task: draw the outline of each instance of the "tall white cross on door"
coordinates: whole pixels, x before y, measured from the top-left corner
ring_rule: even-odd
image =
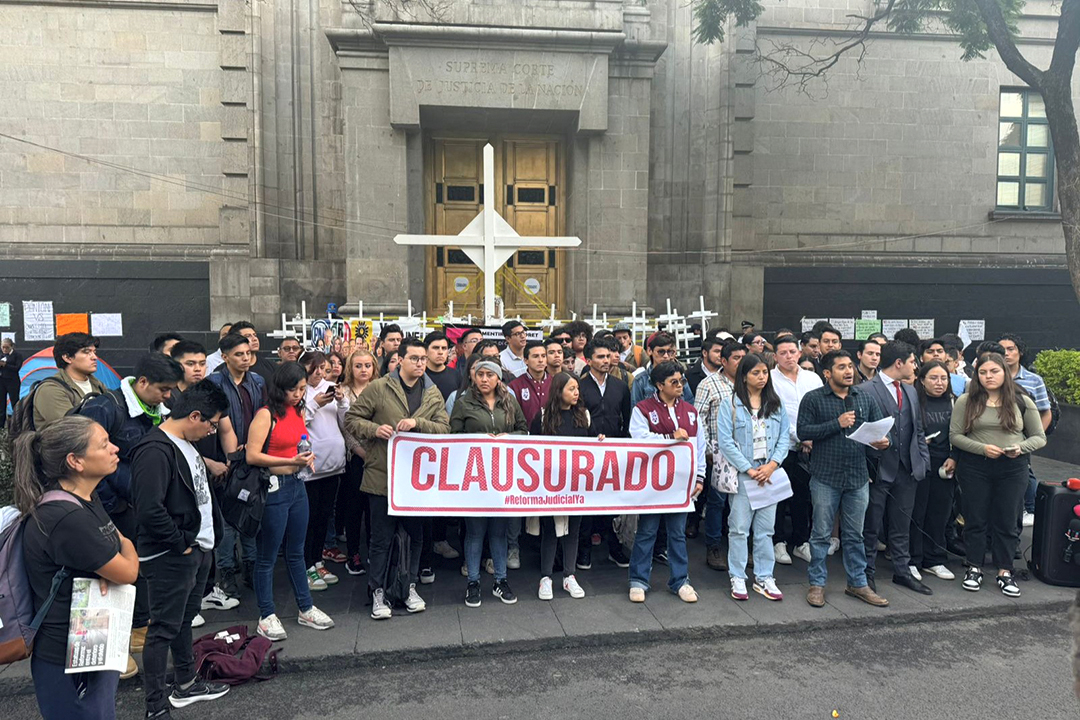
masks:
[[[521,237],[494,208],[494,150],[491,144],[486,144],[483,151],[484,164],[483,209],[457,236],[399,234],[393,239],[396,244],[434,246],[457,245],[484,273],[484,304],[486,320],[490,322],[495,316],[495,274],[520,247],[577,247],[582,243],[579,237]]]

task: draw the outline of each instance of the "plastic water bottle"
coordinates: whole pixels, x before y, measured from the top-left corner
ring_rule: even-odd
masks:
[[[297,450],[298,454],[308,453],[312,451],[312,445],[307,434],[303,434],[297,445]],[[310,479],[312,472],[308,466],[304,466],[297,474],[298,478],[302,481]]]

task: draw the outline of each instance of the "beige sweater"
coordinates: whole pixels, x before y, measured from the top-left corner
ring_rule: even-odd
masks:
[[[1024,407],[1021,430],[1009,433],[1000,427],[997,407],[988,407],[975,421],[970,433],[964,433],[964,420],[969,396],[965,393],[956,402],[951,416],[950,433],[950,441],[954,448],[982,456],[987,445],[995,445],[1003,449],[1012,446],[1019,446],[1022,454],[1028,454],[1043,447],[1046,443],[1046,438],[1043,428],[1040,414],[1030,397],[1023,395],[1022,400]],[[1019,410],[1014,408],[1013,412],[1020,416]]]

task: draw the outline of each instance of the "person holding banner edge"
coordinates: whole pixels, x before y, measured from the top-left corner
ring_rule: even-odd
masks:
[[[472,364],[472,379],[470,385],[456,400],[450,420],[450,430],[454,433],[484,433],[493,436],[508,434],[527,434],[528,427],[520,406],[502,382],[503,369],[496,361],[484,359]],[[508,550],[507,539],[508,517],[468,517],[466,521],[466,534],[464,547],[468,578],[465,604],[469,607],[479,607],[481,603],[480,582],[480,564],[484,538],[486,534],[494,565],[493,595],[506,604],[517,603],[517,598],[507,582],[507,562]]]
[[[423,611],[427,606],[415,590],[422,547],[422,522],[420,518],[390,516],[388,498],[388,442],[395,432],[410,432],[441,434],[450,430],[441,392],[432,380],[424,375],[427,357],[423,343],[414,338],[405,338],[396,349],[401,365],[391,373],[371,382],[365,391],[353,401],[345,417],[345,430],[356,438],[367,438],[373,441],[368,445],[361,491],[368,504],[371,527],[371,542],[369,548],[369,587],[372,593],[372,620],[390,619],[392,611],[384,596],[391,538],[400,522],[409,536],[411,564],[409,570],[412,586],[406,608],[411,613]]]
[[[664,361],[651,366],[649,379],[655,389],[655,395],[639,401],[631,412],[630,437],[641,439],[664,439],[694,442],[696,446],[694,476],[697,480],[691,497],[695,498],[703,491],[705,479],[705,439],[693,404],[683,399],[684,382],[682,365],[675,361]],[[630,586],[629,595],[631,602],[644,603],[652,568],[653,551],[660,522],[664,522],[667,532],[667,547],[670,571],[668,588],[685,602],[697,602],[698,596],[688,579],[688,561],[685,533],[687,511],[640,515],[630,560],[629,582]]]
[[[578,583],[573,573],[573,559],[577,557],[579,534],[582,516],[533,517],[527,518],[526,527],[528,534],[541,535],[541,579],[538,594],[540,600],[553,600],[551,575],[553,570],[557,542],[561,542],[563,554],[563,589],[574,598],[583,598],[585,593]],[[544,407],[533,419],[529,434],[570,437],[592,437],[591,415],[581,400],[578,380],[568,373],[562,371],[552,379]],[[602,433],[596,437],[601,441],[606,438]]]
[[[773,538],[777,504],[754,510],[751,506],[746,484],[753,482],[759,485],[771,484],[775,472],[787,457],[791,443],[788,414],[774,388],[768,367],[759,355],[750,352],[741,360],[736,370],[733,395],[722,403],[717,413],[717,441],[721,453],[738,471],[738,489],[730,497],[728,560],[732,599],[743,601],[749,599],[746,587],[746,569],[748,554],[748,533],[753,530],[754,539],[753,546],[755,579],[752,589],[769,600],[782,601],[783,595],[776,585],[773,573],[775,562]]]

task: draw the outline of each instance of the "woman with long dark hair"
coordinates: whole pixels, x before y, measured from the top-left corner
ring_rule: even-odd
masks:
[[[984,560],[988,533],[994,563],[997,568],[997,586],[1008,597],[1019,597],[1020,591],[1013,577],[1013,558],[1019,541],[1020,529],[1018,521],[1028,481],[1028,460],[1024,456],[1045,446],[1046,440],[1039,412],[1031,398],[1021,391],[1015,383],[1002,355],[992,352],[981,356],[966,393],[956,401],[950,423],[950,441],[958,454],[956,470],[962,493],[962,506],[968,566],[962,588],[974,592],[981,588],[983,574],[980,569]]]
[[[286,639],[287,635],[276,613],[273,595],[273,569],[283,542],[286,567],[299,610],[298,623],[321,631],[333,627],[333,620],[313,604],[304,557],[309,515],[308,497],[299,473],[314,467],[315,457],[312,452],[298,452],[298,444],[308,433],[304,418],[304,411],[307,374],[303,366],[294,362],[284,362],[276,367],[267,389],[268,405],[257,412],[249,428],[245,459],[250,465],[269,468],[270,487],[259,532],[256,537],[257,553],[254,585],[260,613],[257,633],[273,641]]]
[[[324,373],[332,366],[327,357],[318,352],[304,354],[301,360],[307,374],[304,404],[304,418],[315,459],[311,472],[302,471],[301,476],[308,499],[309,515],[305,545],[305,558],[309,587],[313,591],[321,591],[338,582],[338,578],[324,567],[324,559],[330,559],[339,562],[345,560],[338,549],[337,555],[324,553],[325,538],[332,516],[339,483],[344,472],[346,461],[346,449],[342,427],[347,406],[343,402],[343,390],[337,383],[326,378]]]
[[[40,432],[25,432],[16,440],[14,453],[15,469],[14,488],[15,504],[24,519],[23,552],[36,614],[48,600],[55,577],[63,578],[35,638],[30,668],[40,712],[45,720],[110,720],[116,716],[116,691],[120,673],[111,671],[65,674],[65,665],[74,577],[100,578],[100,583],[92,583],[91,592],[107,593],[107,581],[118,584],[133,584],[138,576],[139,560],[132,542],[115,528],[96,493],[97,485],[118,466],[118,448],[111,443],[105,429],[89,418],[75,415],[62,418]]]
[[[956,462],[949,438],[949,428],[955,400],[948,366],[940,361],[929,361],[921,366],[915,382],[930,459],[929,473],[918,483],[910,533],[910,563],[923,572],[945,580],[952,580],[956,577],[945,565],[947,558],[945,530],[951,513],[956,482],[955,475]]]
[[[738,490],[730,495],[728,560],[732,599],[743,601],[749,598],[746,587],[748,554],[748,536],[752,529],[755,580],[752,589],[769,600],[779,601],[784,598],[773,577],[775,561],[773,538],[776,514],[776,504],[752,510],[747,492],[747,484],[752,483],[761,486],[771,482],[771,477],[784,461],[791,444],[788,416],[775,390],[767,363],[756,353],[748,353],[740,362],[735,373],[734,392],[731,398],[722,403],[717,413],[717,437],[719,449],[728,462],[738,470]]]
[[[346,537],[346,570],[351,575],[363,575],[366,570],[359,553],[363,517],[367,515],[368,509],[360,490],[364,469],[367,447],[365,442],[348,432],[343,433],[349,457],[344,477],[341,483],[337,500],[343,521],[338,525],[344,529]],[[349,408],[378,375],[377,361],[372,353],[364,347],[351,353],[345,369],[345,375],[340,403],[344,405],[346,415]],[[369,541],[370,537],[370,521],[366,526]]]
[[[478,360],[472,367],[472,379],[469,387],[456,399],[450,419],[451,431],[455,433],[483,433],[495,436],[506,434],[527,434],[527,426],[521,408],[502,382],[502,367],[492,360]],[[507,537],[508,517],[468,517],[466,521],[465,555],[468,581],[465,603],[469,607],[480,607],[480,566],[483,543],[486,534],[493,561],[494,577],[493,595],[506,604],[516,603],[517,599],[507,581]]]
[[[553,600],[551,575],[553,571],[557,543],[561,542],[563,557],[563,589],[574,598],[581,598],[586,595],[573,574],[574,562],[577,557],[581,515],[532,518],[527,518],[526,527],[528,533],[541,536],[541,577],[538,595],[540,600]],[[547,399],[540,413],[535,416],[529,434],[570,437],[592,437],[589,412],[580,400],[578,380],[568,373],[560,372],[552,378]]]

